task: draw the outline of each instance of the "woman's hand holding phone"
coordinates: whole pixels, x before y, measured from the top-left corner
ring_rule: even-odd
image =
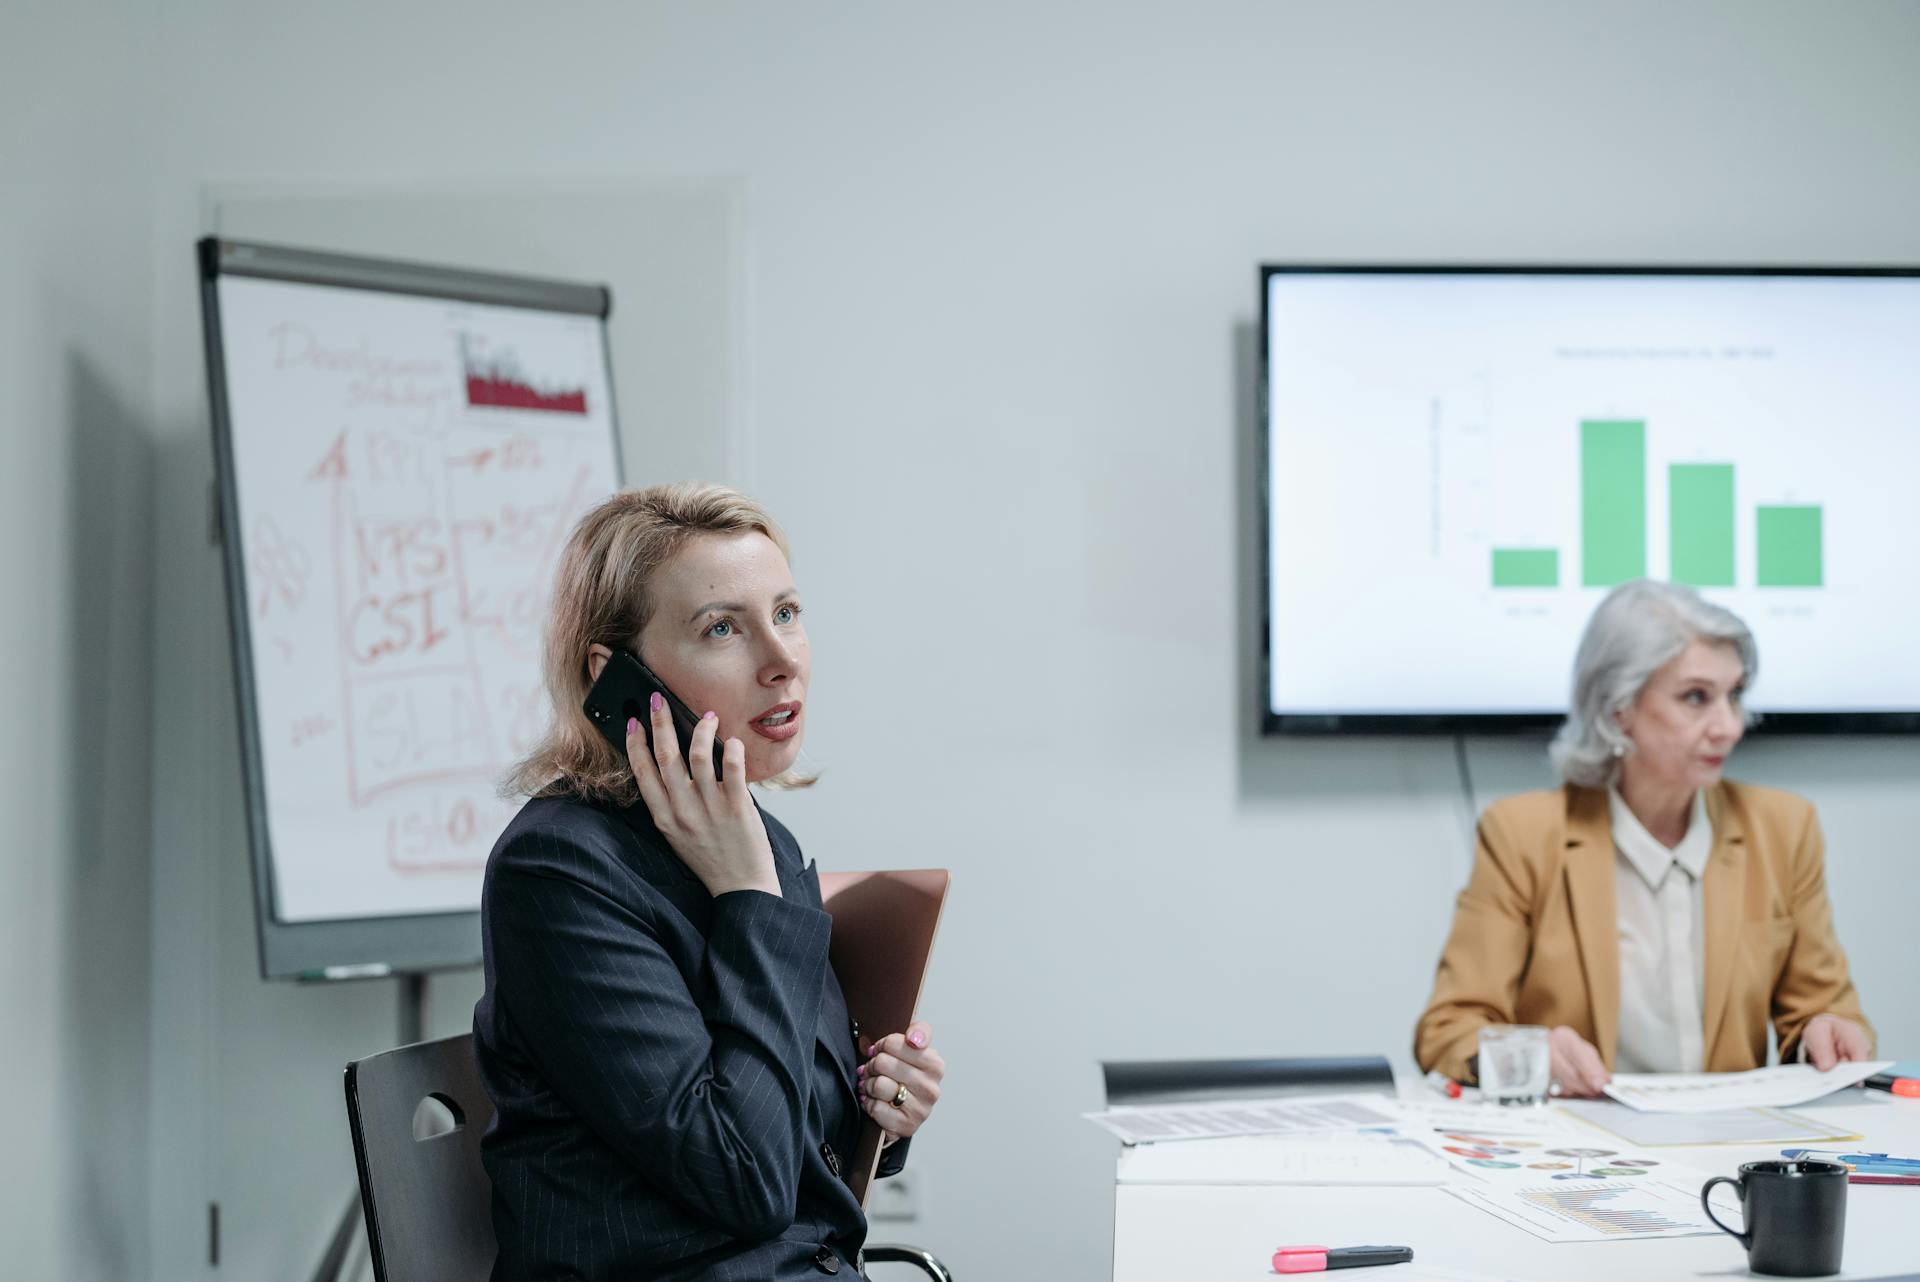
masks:
[[[719,721],[711,712],[696,723],[687,757],[683,759],[669,709],[659,693],[650,699],[651,747],[647,730],[635,717],[626,726],[626,751],[643,799],[656,826],[681,859],[715,897],[736,890],[759,890],[779,897],[781,892],[765,827],[747,789],[743,743],[730,739],[720,746],[725,779],[715,780],[714,756]]]

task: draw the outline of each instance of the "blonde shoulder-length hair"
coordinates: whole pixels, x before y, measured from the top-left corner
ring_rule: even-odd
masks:
[[[733,534],[756,531],[768,537],[786,557],[792,555],[784,532],[760,504],[731,488],[700,482],[678,482],[617,493],[582,517],[559,558],[545,633],[543,671],[550,702],[550,725],[541,741],[507,775],[501,788],[507,795],[540,796],[564,794],[629,806],[640,797],[625,753],[613,746],[584,714],[582,704],[591,685],[587,663],[590,645],[634,648],[655,607],[652,579],[691,539],[703,534]],[[785,788],[808,786],[815,780],[789,771],[760,782],[766,787]]]

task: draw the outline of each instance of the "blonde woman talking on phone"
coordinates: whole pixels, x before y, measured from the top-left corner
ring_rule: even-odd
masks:
[[[498,1279],[797,1279],[858,1272],[867,1223],[842,1173],[866,1117],[886,1133],[881,1175],[895,1172],[939,1097],[945,1066],[924,1023],[897,1030],[857,1030],[828,960],[829,925],[815,875],[788,829],[758,807],[747,785],[788,783],[811,712],[811,654],[783,533],[759,505],[724,487],[685,484],[620,493],[583,518],[560,557],[545,652],[552,729],[511,781],[532,796],[498,841],[488,865],[481,913],[486,989],[475,1010],[476,1054],[497,1114],[481,1150],[492,1181]],[[615,747],[581,709],[609,662],[628,664],[634,655],[698,718],[683,749],[666,700],[656,693]]]
[[[1571,711],[1551,749],[1564,787],[1503,799],[1482,815],[1474,866],[1438,966],[1433,993],[1416,1029],[1415,1054],[1422,1068],[1471,1081],[1479,1029],[1493,1023],[1548,1026],[1556,1092],[1597,1096],[1615,1072],[1745,1071],[1767,1063],[1769,1022],[1783,1061],[1801,1058],[1819,1068],[1870,1057],[1874,1042],[1833,925],[1824,872],[1824,846],[1813,805],[1797,795],[1723,779],[1723,767],[1749,722],[1744,698],[1759,669],[1756,646],[1745,623],[1686,587],[1642,580],[1614,589],[1596,608],[1578,649]]]

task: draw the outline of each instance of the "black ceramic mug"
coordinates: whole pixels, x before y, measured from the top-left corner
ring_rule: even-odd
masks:
[[[1717,1176],[1707,1181],[1701,1191],[1702,1207],[1714,1224],[1741,1242],[1747,1249],[1751,1271],[1764,1274],[1803,1277],[1833,1274],[1841,1269],[1848,1168],[1840,1163],[1814,1160],[1768,1160],[1741,1165],[1738,1179]],[[1741,1201],[1746,1232],[1737,1232],[1718,1220],[1707,1198],[1715,1184],[1731,1185]]]

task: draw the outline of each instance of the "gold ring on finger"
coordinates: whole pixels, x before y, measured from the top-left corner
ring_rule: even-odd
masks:
[[[891,1099],[892,1106],[898,1109],[904,1108],[905,1103],[909,1096],[909,1090],[905,1084],[901,1082]]]

